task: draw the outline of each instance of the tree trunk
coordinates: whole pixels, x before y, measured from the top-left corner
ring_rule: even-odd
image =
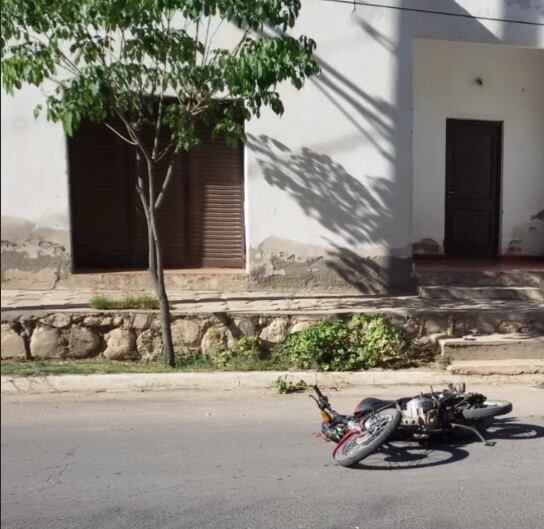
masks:
[[[151,163],[147,163],[148,183],[148,187],[149,193],[146,210],[146,218],[148,230],[148,248],[149,259],[148,268],[155,291],[159,301],[161,317],[161,327],[163,342],[164,357],[167,364],[172,367],[175,367],[175,355],[173,345],[171,330],[171,322],[169,302],[164,282],[164,278],[162,256],[160,237],[157,225],[156,218],[154,183],[154,169]]]
[[[164,278],[161,270],[157,270],[158,274],[158,293],[161,315],[161,324],[165,361],[170,367],[175,367],[175,356],[172,339],[171,326],[171,320],[169,302],[164,283]]]
[[[149,245],[150,249],[149,254],[154,257],[149,264],[149,271],[160,306],[161,320],[161,327],[165,361],[170,367],[175,367],[175,358],[171,330],[171,322],[169,302],[164,282],[164,276],[162,268],[162,263],[160,247],[160,243],[153,229],[148,230],[149,236]],[[153,217],[155,212],[150,212]]]

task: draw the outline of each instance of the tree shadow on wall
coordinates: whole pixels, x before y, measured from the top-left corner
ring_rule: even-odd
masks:
[[[326,265],[352,286],[365,293],[380,293],[386,290],[394,290],[398,271],[389,263],[385,268],[383,261],[361,257],[354,249],[368,245],[375,247],[388,244],[384,234],[390,234],[394,230],[392,209],[393,187],[391,181],[379,176],[365,175],[365,184],[347,171],[343,166],[326,155],[305,147],[298,152],[291,151],[287,146],[275,139],[265,135],[256,136],[248,135],[248,145],[256,157],[268,184],[284,191],[295,200],[307,216],[318,221],[323,228],[322,241],[316,241],[316,245],[322,243],[329,248]]]

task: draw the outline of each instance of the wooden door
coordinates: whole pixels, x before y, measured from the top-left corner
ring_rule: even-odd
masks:
[[[446,186],[445,251],[448,256],[484,258],[496,257],[498,249],[500,206],[500,185],[502,138],[502,122],[448,119],[446,126]]]

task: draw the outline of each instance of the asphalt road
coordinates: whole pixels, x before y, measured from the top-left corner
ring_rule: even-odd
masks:
[[[77,395],[33,395],[5,397],[2,404],[1,511],[3,529],[66,529],[70,528],[133,529],[216,529],[223,528],[250,529],[375,529],[473,529],[536,529],[544,527],[544,389],[518,386],[481,387],[490,397],[511,399],[516,407],[512,415],[501,421],[492,436],[498,443],[490,448],[479,443],[443,444],[431,447],[397,444],[396,449],[371,456],[360,469],[344,469],[331,461],[332,446],[312,436],[320,423],[317,409],[306,395],[279,396],[264,392],[171,392]],[[331,392],[331,399],[340,411],[349,411],[359,397],[371,393],[363,389]],[[371,389],[373,396],[400,396],[415,393],[414,388]]]

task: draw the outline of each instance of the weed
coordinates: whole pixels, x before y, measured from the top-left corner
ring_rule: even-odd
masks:
[[[342,321],[322,321],[302,331],[292,334],[281,344],[279,354],[289,366],[302,369],[314,368],[325,371],[350,371],[386,365],[392,362],[398,363],[406,359],[407,353],[407,340],[402,329],[394,325],[382,316],[355,315],[348,324]]]
[[[109,310],[140,309],[155,310],[159,308],[159,302],[155,297],[145,294],[147,295],[133,296],[126,296],[119,300],[115,300],[102,295],[97,295],[92,297],[89,304],[90,304],[91,308],[98,310]]]
[[[283,377],[279,377],[275,380],[274,384],[279,394],[287,394],[304,391],[308,388],[308,384],[304,380],[292,381],[288,380],[287,375]]]

